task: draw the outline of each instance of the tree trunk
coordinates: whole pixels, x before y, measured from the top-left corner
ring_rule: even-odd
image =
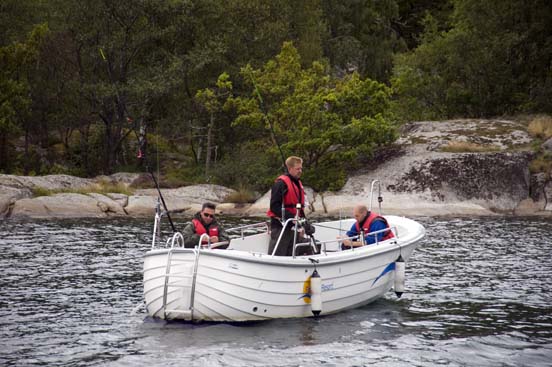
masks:
[[[25,157],[29,157],[29,130],[26,126],[25,128],[25,132],[24,147]],[[26,158],[24,165],[24,175],[28,175],[29,173],[29,167],[30,161],[27,159]]]
[[[208,176],[211,162],[211,158],[212,144],[213,137],[214,117],[214,113],[210,113],[210,121],[208,126],[207,137],[206,157],[205,168],[205,176]]]
[[[7,150],[8,152],[7,143],[7,133],[5,132],[0,132],[0,171],[5,171],[5,173],[7,173],[7,169],[9,166],[8,161],[8,157]]]

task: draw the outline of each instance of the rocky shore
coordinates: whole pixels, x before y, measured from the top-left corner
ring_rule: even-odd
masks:
[[[401,137],[394,147],[351,176],[341,191],[317,193],[307,188],[310,216],[348,215],[353,206],[361,202],[369,204],[372,180],[380,180],[372,197],[373,208],[378,206],[377,198],[379,186],[383,197],[382,213],[402,215],[552,215],[552,180],[547,173],[530,174],[529,165],[534,156],[530,145],[532,140],[522,125],[514,121],[500,120],[455,120],[435,122],[414,122],[404,126]],[[88,179],[64,175],[53,175],[40,177],[0,175],[0,218],[57,218],[131,216],[152,216],[157,199],[156,189],[131,189],[144,179],[144,174],[119,173]],[[253,204],[236,204],[227,202],[227,198],[234,190],[217,185],[204,184],[161,190],[170,211],[187,214],[195,213],[204,201],[216,202],[219,213],[231,215],[264,216],[269,203],[269,190]],[[129,188],[130,194],[93,192],[107,183]],[[549,139],[542,147],[552,151],[552,143]],[[458,146],[469,147],[468,152],[458,152]],[[43,191],[53,194],[40,196]]]

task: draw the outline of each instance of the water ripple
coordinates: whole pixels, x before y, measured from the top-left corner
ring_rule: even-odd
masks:
[[[128,366],[140,365],[161,366],[320,366],[552,366],[552,297],[550,293],[552,274],[551,252],[552,220],[530,218],[419,218],[427,228],[427,239],[414,253],[407,266],[407,291],[400,300],[392,293],[368,306],[318,319],[280,320],[242,325],[210,324],[191,325],[184,323],[154,320],[141,313],[129,314],[142,299],[142,257],[150,245],[151,223],[138,220],[101,220],[0,222],[0,244],[3,255],[0,259],[0,320],[1,336],[0,365],[92,366],[97,365]]]

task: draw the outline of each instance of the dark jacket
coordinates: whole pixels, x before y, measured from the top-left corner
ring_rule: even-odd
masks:
[[[271,190],[270,211],[275,214],[277,218],[281,220],[282,216],[282,202],[287,192],[287,186],[285,182],[278,178],[273,185]],[[294,184],[298,191],[302,189],[298,179],[288,174],[286,174],[291,180],[292,184]],[[295,215],[285,209],[284,220],[295,217]],[[300,217],[304,217],[303,209],[301,210]]]
[[[199,244],[200,237],[197,233],[193,222],[191,221],[186,224],[186,225],[182,232],[184,240],[184,246],[187,248],[193,248]],[[213,220],[209,225],[205,224],[201,215],[198,211],[194,216],[194,218],[200,221],[205,228],[208,233],[210,227],[217,226],[219,230],[219,241],[229,241],[229,238],[225,231],[220,226],[215,218]]]

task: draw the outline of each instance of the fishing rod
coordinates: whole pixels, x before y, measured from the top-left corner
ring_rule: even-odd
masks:
[[[177,232],[176,228],[173,222],[169,211],[163,196],[160,190],[158,182],[154,174],[150,168],[145,152],[146,136],[146,129],[145,124],[140,123],[139,135],[134,131],[137,137],[139,144],[139,148],[137,156],[138,159],[145,163],[146,170],[150,175],[154,183],[165,211],[170,224],[174,234]],[[133,119],[127,118],[131,121]]]
[[[283,152],[277,138],[273,125],[271,121],[268,117],[268,113],[262,97],[259,91],[256,83],[251,69],[249,74],[254,87],[255,93],[260,103],[260,108],[265,120],[267,121],[269,126],[272,137],[279,151],[282,161],[285,173],[289,173],[286,166]]]
[[[279,151],[282,161],[284,168],[285,173],[289,174],[282,149],[277,139],[273,125],[271,121],[268,117],[268,113],[262,97],[255,81],[252,70],[251,69],[249,75],[253,84],[255,93],[260,103],[260,108],[262,113],[270,128],[271,134],[274,141]],[[303,227],[310,226],[309,231],[313,230],[308,235],[305,227],[305,233],[316,245],[316,241],[313,235],[314,231],[314,227],[310,223],[306,215],[304,208],[304,204],[301,204],[301,209],[296,209],[302,213],[306,223],[303,223]],[[284,222],[285,210],[284,201],[282,197],[282,222]],[[294,246],[296,240],[297,230],[297,222],[294,240]]]
[[[289,174],[285,160],[283,152],[277,139],[273,125],[271,121],[268,117],[268,113],[264,104],[264,102],[256,83],[253,75],[253,71],[251,69],[249,75],[250,76],[252,83],[254,87],[255,93],[260,103],[260,108],[264,118],[268,123],[272,137],[280,153],[285,174]],[[282,224],[285,220],[285,209],[283,197],[282,196],[281,214],[281,218]]]
[[[158,182],[153,172],[149,169],[149,165],[148,161],[145,156],[146,131],[145,124],[140,123],[140,134],[139,136],[134,127],[132,128],[138,140],[139,144],[139,150],[137,156],[138,159],[145,161],[146,171],[150,174],[158,193],[166,213],[172,229],[175,234],[177,232],[176,228],[173,222],[163,196],[160,190]],[[111,68],[107,58],[104,53],[102,48],[100,46],[99,52],[104,62],[106,63],[108,75],[114,87],[116,94],[118,100],[120,101],[120,95],[117,86],[114,82]],[[123,109],[127,116],[127,121],[133,123],[133,119],[130,116],[126,108],[126,104],[124,104]]]

